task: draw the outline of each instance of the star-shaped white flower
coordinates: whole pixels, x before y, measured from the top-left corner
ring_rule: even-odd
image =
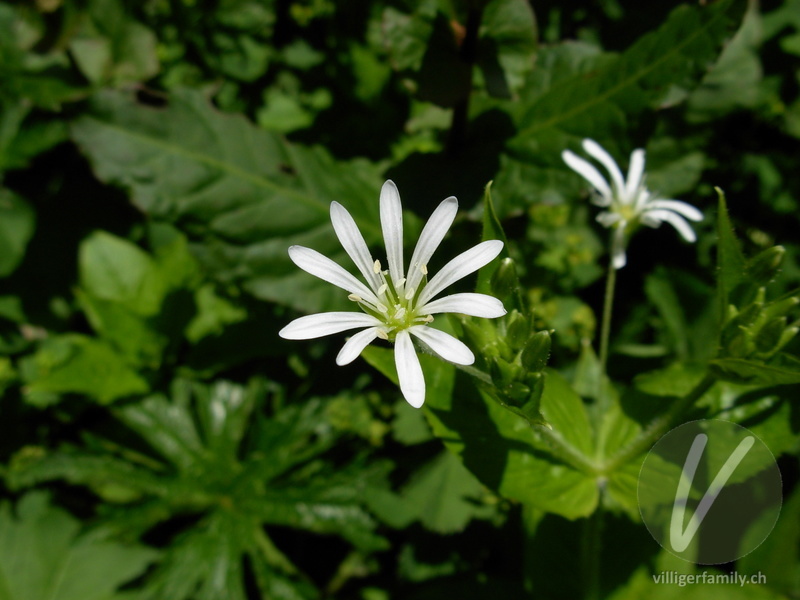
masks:
[[[425,380],[410,336],[415,337],[443,359],[457,364],[468,365],[474,363],[474,355],[465,344],[445,332],[429,327],[436,313],[456,313],[487,318],[501,317],[506,312],[500,300],[484,294],[460,293],[434,299],[445,288],[489,263],[500,253],[504,242],[497,240],[485,241],[454,258],[428,281],[427,264],[455,218],[458,206],[455,196],[445,199],[435,210],[423,229],[411,258],[408,272],[404,272],[402,207],[396,185],[390,179],[382,187],[380,199],[380,216],[389,270],[382,270],[380,261],[374,260],[353,218],[341,204],[333,202],[330,209],[332,223],[338,239],[366,281],[366,285],[335,262],[314,250],[300,246],[289,247],[289,255],[294,263],[307,272],[349,292],[348,298],[357,304],[362,312],[331,312],[309,315],[294,320],[278,333],[284,339],[310,339],[359,328],[364,328],[348,339],[336,358],[337,365],[345,365],[357,358],[366,346],[376,338],[394,342],[395,360],[401,390],[408,403],[418,409],[425,401]]]
[[[699,221],[703,218],[702,213],[690,204],[679,200],[659,198],[644,186],[645,151],[637,148],[631,155],[627,179],[623,178],[622,172],[609,153],[593,140],[584,138],[582,145],[585,151],[605,167],[611,178],[610,184],[592,164],[567,150],[561,152],[564,162],[592,185],[596,192],[592,200],[594,204],[609,209],[597,215],[597,221],[605,227],[615,227],[612,244],[612,262],[616,270],[626,265],[625,249],[628,235],[641,224],[655,228],[666,222],[673,226],[686,241],[695,242],[696,234],[686,220]]]

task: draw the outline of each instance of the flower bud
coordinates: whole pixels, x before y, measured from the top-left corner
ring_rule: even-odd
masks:
[[[546,366],[549,357],[551,346],[551,335],[550,331],[544,330],[538,332],[531,336],[521,354],[521,360],[523,365],[528,371],[539,372]]]
[[[783,258],[785,254],[785,250],[783,246],[774,246],[763,251],[751,259],[745,267],[748,278],[756,285],[766,285],[774,279],[780,269]]]
[[[495,385],[499,388],[504,388],[519,378],[520,372],[520,367],[505,360],[495,355],[490,364],[490,374]]]
[[[492,293],[502,299],[510,297],[519,286],[519,278],[516,270],[515,261],[511,258],[507,257],[501,260],[491,278],[490,283]]]
[[[530,334],[530,326],[526,317],[516,310],[512,310],[507,322],[506,337],[506,342],[511,348],[514,353],[523,347]]]
[[[765,318],[770,319],[786,315],[800,303],[800,299],[796,296],[792,296],[772,303],[765,307],[764,312]]]
[[[777,347],[786,328],[787,320],[785,316],[781,316],[773,319],[765,324],[754,337],[754,343],[757,351],[768,354],[771,354],[777,351]]]

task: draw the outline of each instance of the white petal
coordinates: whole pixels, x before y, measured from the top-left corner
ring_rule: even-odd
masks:
[[[505,315],[506,311],[499,299],[484,294],[474,293],[458,293],[435,300],[417,309],[417,313],[424,315],[443,313],[458,313],[476,317],[489,318],[495,318]]]
[[[585,139],[582,144],[585,151],[605,166],[609,173],[616,189],[617,193],[623,193],[625,189],[625,185],[622,174],[617,164],[608,152],[592,139]]]
[[[329,312],[309,315],[294,320],[280,330],[279,336],[285,339],[299,340],[304,339],[310,339],[329,335],[352,329],[363,327],[373,327],[382,325],[381,321],[371,315],[355,312]]]
[[[634,194],[641,183],[645,165],[645,152],[641,149],[635,149],[631,155],[631,160],[629,166],[625,189],[625,199],[627,204],[631,204],[634,199]]]
[[[503,242],[498,240],[489,240],[481,243],[457,256],[445,265],[430,281],[419,295],[417,305],[423,305],[448,286],[486,265],[500,253],[503,247]]]
[[[470,365],[474,363],[475,359],[474,355],[470,349],[463,343],[459,340],[448,334],[439,330],[431,328],[426,325],[418,325],[410,328],[409,332],[421,340],[426,344],[437,354],[442,358],[453,363],[464,365]]]
[[[692,221],[699,221],[703,220],[703,214],[693,206],[685,202],[676,200],[653,200],[647,204],[647,209],[662,209],[672,211]]]
[[[618,213],[607,211],[605,211],[598,214],[595,220],[605,227],[609,228],[622,219],[622,216]]]
[[[397,333],[395,345],[395,360],[401,392],[408,403],[415,408],[421,407],[425,399],[425,383],[421,367],[409,334],[407,330],[402,330]]]
[[[317,251],[301,246],[291,246],[288,250],[290,258],[298,267],[311,274],[340,288],[369,300],[375,305],[378,301],[373,292],[342,267]]]
[[[380,197],[380,216],[389,269],[393,281],[397,281],[403,278],[403,232],[402,209],[399,193],[396,186],[391,180],[387,180],[382,187]]]
[[[625,231],[625,224],[615,229],[612,239],[612,264],[615,269],[622,269],[627,263],[625,246],[626,242]]]
[[[686,241],[693,242],[696,240],[696,235],[694,231],[684,218],[673,212],[666,210],[650,210],[645,213],[648,217],[657,219],[671,224]]]
[[[572,169],[585,179],[600,193],[605,206],[611,201],[612,193],[611,189],[606,180],[594,166],[587,161],[568,150],[562,151],[562,158],[567,164]]]
[[[376,293],[381,283],[373,269],[373,260],[362,235],[350,213],[338,202],[332,202],[330,209],[331,221],[338,238],[343,247],[365,279]]]
[[[341,349],[336,358],[337,365],[341,366],[349,364],[358,357],[367,345],[377,337],[378,327],[371,327],[355,334],[349,338]]]
[[[440,203],[427,222],[421,233],[413,253],[409,267],[408,278],[406,289],[412,288],[417,289],[423,276],[421,267],[426,266],[452,224],[458,209],[458,203],[455,197],[449,197]]]

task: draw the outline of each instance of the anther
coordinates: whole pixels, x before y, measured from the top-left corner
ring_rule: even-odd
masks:
[[[381,265],[379,260],[375,260],[374,264],[373,265],[373,272],[378,275],[381,271]]]
[[[389,339],[387,334],[384,330],[380,329],[379,328],[376,332],[377,337],[384,340],[388,340]]]
[[[409,288],[405,295],[405,299],[408,300],[412,300],[415,294],[415,292],[414,288]]]
[[[388,308],[383,304],[379,302],[377,305],[377,308],[380,312],[385,314],[388,313]]]
[[[378,295],[384,295],[388,288],[388,285],[384,283],[384,284],[381,285],[378,290]]]
[[[428,270],[426,264],[425,266],[424,264],[420,266],[420,270],[424,276],[428,274]]]
[[[361,302],[363,299],[359,296],[355,294],[350,294],[349,296],[348,294],[348,299],[354,302]]]

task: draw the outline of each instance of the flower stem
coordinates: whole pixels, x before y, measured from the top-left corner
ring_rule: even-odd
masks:
[[[587,517],[583,525],[581,544],[581,553],[582,577],[584,593],[584,600],[598,600],[600,596],[600,566],[602,542],[603,508],[602,488],[600,494],[597,507],[593,513]]]
[[[712,375],[706,374],[704,378],[685,396],[679,399],[662,415],[656,418],[640,433],[638,437],[625,447],[602,466],[602,473],[610,474],[634,458],[647,451],[674,425],[678,418],[688,410],[712,387],[716,380]]]
[[[606,282],[602,319],[600,341],[599,357],[601,372],[601,376],[606,374],[606,366],[607,362],[611,320],[616,280],[616,269],[613,264],[613,253],[612,258],[609,262],[608,272]]]
[[[547,447],[550,452],[553,456],[576,470],[585,474],[591,477],[595,477],[599,474],[600,470],[596,464],[561,438],[562,437],[545,425],[532,423],[531,427],[534,433]]]

